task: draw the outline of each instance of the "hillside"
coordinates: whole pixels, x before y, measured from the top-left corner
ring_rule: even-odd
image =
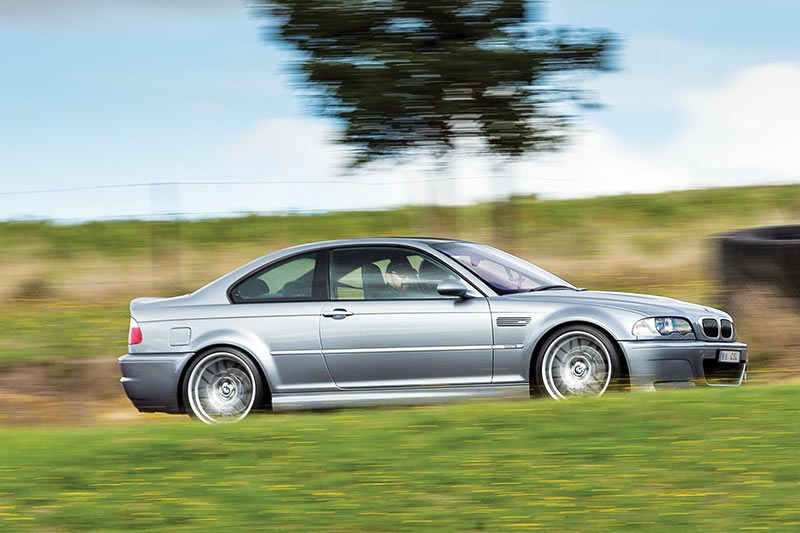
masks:
[[[257,216],[209,220],[91,222],[78,225],[56,225],[45,221],[0,223],[0,243],[4,251],[0,264],[0,361],[46,361],[63,357],[115,355],[125,352],[128,301],[136,296],[181,294],[198,287],[253,258],[291,244],[344,237],[399,235],[449,236],[487,242],[517,254],[582,287],[652,293],[718,306],[722,304],[716,271],[714,235],[744,227],[800,221],[800,185],[686,191],[652,195],[630,195],[559,201],[516,196],[509,202],[461,207],[413,208],[380,211],[344,212],[309,215]],[[794,311],[769,295],[748,295],[737,319],[741,338],[757,338],[754,356],[786,364],[788,350],[793,354],[793,340],[787,337],[785,325],[795,320]],[[765,305],[772,311],[771,322],[763,324]]]

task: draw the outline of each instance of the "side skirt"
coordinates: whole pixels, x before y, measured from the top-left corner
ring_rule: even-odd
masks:
[[[514,384],[448,387],[406,388],[357,391],[353,390],[331,392],[278,394],[272,396],[272,410],[277,411],[323,409],[331,409],[374,405],[413,405],[437,403],[475,398],[530,398],[529,384]]]

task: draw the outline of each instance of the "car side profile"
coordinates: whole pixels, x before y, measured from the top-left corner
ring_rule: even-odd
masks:
[[[582,290],[542,269],[490,246],[460,240],[425,238],[376,238],[332,241],[297,246],[268,254],[227,274],[191,294],[170,298],[136,298],[130,304],[129,353],[119,359],[124,390],[138,410],[188,414],[206,423],[237,421],[256,410],[337,408],[370,404],[423,403],[465,398],[542,395],[557,399],[575,396],[599,396],[611,389],[655,389],[674,386],[738,386],[746,376],[747,346],[737,341],[732,317],[719,310],[663,297]]]

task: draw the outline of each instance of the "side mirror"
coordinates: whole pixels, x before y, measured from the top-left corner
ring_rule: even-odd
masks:
[[[461,298],[468,297],[469,288],[459,280],[447,279],[441,281],[437,286],[437,291],[440,295],[447,296],[455,296]]]

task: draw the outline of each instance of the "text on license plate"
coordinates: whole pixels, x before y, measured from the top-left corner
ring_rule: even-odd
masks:
[[[741,352],[733,350],[720,350],[718,355],[718,359],[720,362],[735,363],[740,362]]]

